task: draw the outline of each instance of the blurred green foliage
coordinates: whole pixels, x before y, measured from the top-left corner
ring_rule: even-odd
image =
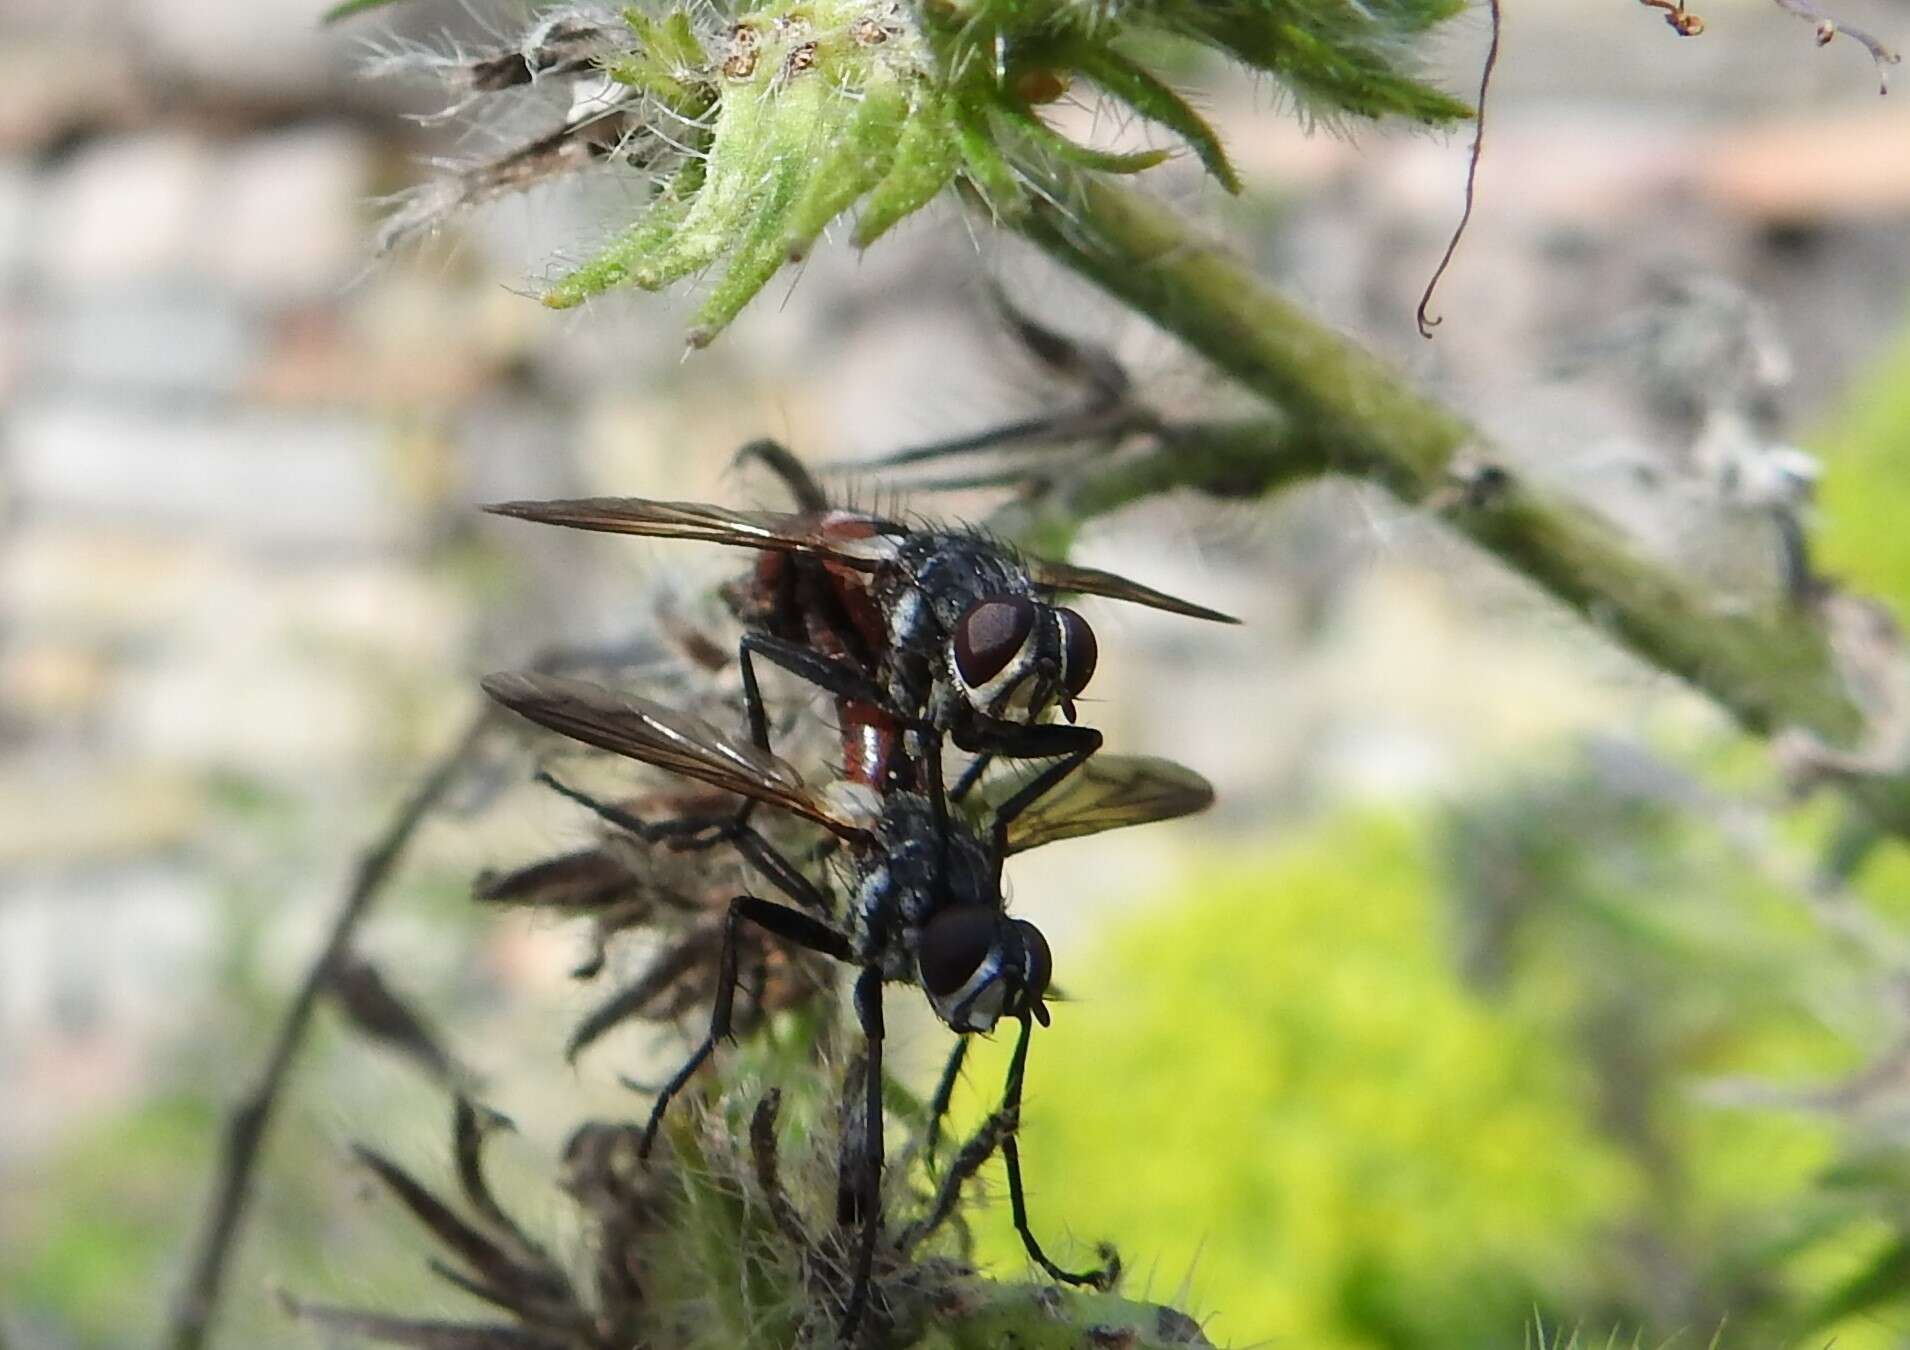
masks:
[[[173,1243],[181,1200],[178,1185],[200,1158],[217,1128],[216,1110],[206,1101],[187,1096],[157,1097],[70,1140],[53,1165],[52,1184],[35,1187],[38,1212],[13,1215],[8,1223],[33,1236],[28,1243],[0,1243],[0,1288],[16,1291],[11,1303],[15,1316],[48,1320],[88,1344],[120,1344],[140,1340],[165,1292],[154,1278],[157,1255]]]
[[[1910,332],[1906,332],[1841,399],[1837,417],[1809,438],[1811,446],[1823,459],[1825,468],[1815,537],[1821,568],[1853,586],[1891,602],[1900,620],[1910,613],[1910,534],[1902,527],[1902,504],[1910,493],[1910,391]]]
[[[1677,801],[1584,763],[1433,816],[1336,818],[1278,852],[1205,861],[1190,868],[1184,892],[1058,974],[1073,997],[1036,1048],[1024,1133],[1036,1227],[1049,1237],[1114,1238],[1159,1298],[1184,1279],[1217,1340],[1328,1347],[1508,1345],[1530,1321],[1654,1345],[1680,1333],[1702,1344],[1722,1324],[1747,1346],[1807,1332],[1847,1347],[1891,1343],[1871,1298],[1860,1315],[1837,1317],[1832,1293],[1893,1253],[1898,1232],[1859,1184],[1825,1186],[1847,1131],[1832,1118],[1713,1104],[1698,1089],[1713,1079],[1813,1082],[1851,1068],[1882,1017],[1873,971],[1829,936],[1721,832],[1693,819]],[[972,1116],[998,1078],[1004,1046],[973,1059],[964,1104]],[[983,1247],[1007,1270],[1022,1261],[1005,1214],[995,1213]]]

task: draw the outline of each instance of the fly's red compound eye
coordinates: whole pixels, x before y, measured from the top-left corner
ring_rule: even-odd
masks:
[[[944,997],[954,994],[967,984],[990,954],[997,938],[1000,915],[988,907],[971,905],[943,910],[922,929],[918,942],[917,959],[923,986],[931,996]]]
[[[1086,620],[1072,609],[1062,608],[1057,611],[1061,636],[1062,654],[1065,672],[1064,686],[1071,697],[1079,697],[1094,674],[1098,658],[1098,643]]]
[[[1034,628],[1037,617],[1037,605],[1030,597],[1006,595],[988,598],[976,603],[960,619],[953,635],[953,649],[957,671],[965,685],[972,689],[986,685],[1004,671],[1023,648]]]

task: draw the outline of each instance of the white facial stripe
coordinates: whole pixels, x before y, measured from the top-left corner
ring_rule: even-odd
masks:
[[[1059,675],[1059,686],[1063,691],[1068,687],[1072,668],[1069,658],[1070,648],[1067,639],[1068,628],[1063,623],[1060,627],[1060,641],[1058,642],[1060,670]]]
[[[1027,677],[1033,672],[1041,623],[1039,619],[1014,655],[995,676],[979,685],[965,687],[966,696],[975,707],[1008,721],[1031,722],[1045,709],[1030,707],[1034,682]],[[1005,705],[997,710],[995,702],[1009,693]]]
[[[967,981],[958,989],[947,995],[931,999],[939,1015],[954,1029],[968,1031],[990,1031],[1000,1015],[1005,992],[1000,982],[1003,966],[1000,947],[991,946],[988,954]]]

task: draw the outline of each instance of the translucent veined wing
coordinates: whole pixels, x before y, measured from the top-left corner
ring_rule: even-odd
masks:
[[[1214,799],[1214,789],[1199,773],[1170,760],[1154,757],[1096,754],[1020,814],[1007,828],[1006,852],[1012,854],[1057,841],[1194,814],[1208,807]],[[991,775],[982,788],[982,798],[989,808],[1005,801],[1048,764],[1042,761],[1014,762],[1006,772]]]
[[[866,821],[811,789],[792,765],[746,741],[722,732],[705,721],[642,698],[583,681],[542,674],[499,674],[485,678],[483,688],[490,697],[533,722],[594,747],[622,755],[806,817],[847,839],[862,839],[868,834]]]
[[[891,537],[904,528],[880,519],[842,511],[824,514],[734,510],[704,503],[602,497],[567,500],[502,502],[485,506],[488,513],[582,530],[691,540],[820,557],[861,570],[876,570],[892,551]]]
[[[1052,590],[1106,596],[1186,616],[1220,623],[1237,624],[1240,620],[1222,612],[1184,600],[1112,573],[1065,563],[1030,558],[1025,564],[1030,580],[1036,585]]]

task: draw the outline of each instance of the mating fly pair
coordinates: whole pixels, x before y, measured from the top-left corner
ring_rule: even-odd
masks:
[[[658,1095],[645,1134],[646,1150],[669,1103],[732,1030],[739,932],[745,921],[785,942],[857,967],[853,1004],[865,1041],[865,1138],[850,1206],[862,1227],[843,1326],[850,1337],[864,1312],[880,1221],[883,983],[920,984],[938,1016],[957,1033],[988,1032],[1004,1017],[1020,1024],[1004,1088],[1002,1146],[1015,1225],[1031,1257],[1059,1281],[1106,1286],[1115,1271],[1067,1272],[1046,1257],[1028,1224],[1014,1133],[1033,1022],[1048,1023],[1049,948],[1036,928],[1005,913],[1001,875],[1006,856],[1037,844],[1188,814],[1209,804],[1212,790],[1197,774],[1164,761],[1096,755],[1102,735],[1071,720],[1097,655],[1087,622],[1053,600],[1060,590],[1108,595],[1204,619],[1226,617],[1108,573],[1024,559],[986,536],[830,509],[799,466],[777,446],[751,450],[781,473],[806,509],[791,513],[732,511],[702,504],[616,499],[504,504],[496,513],[591,530],[704,540],[759,550],[758,565],[727,594],[748,629],[740,645],[748,740],[644,699],[549,675],[499,675],[484,682],[490,696],[531,720],[582,742],[733,792],[747,804],[703,841],[728,840],[791,904],[743,894],[730,901],[709,1033]],[[841,776],[817,785],[773,753],[753,660],[759,656],[832,694],[843,740]],[[769,805],[821,827],[841,845],[844,910],[747,823],[754,805]],[[991,758],[1054,760],[983,788],[979,811],[963,805]],[[952,791],[942,779],[944,741],[976,756]],[[670,830],[570,793],[613,823],[647,835]],[[940,1114],[960,1061],[957,1053],[936,1097]],[[1067,725],[1042,720],[1059,708]]]

